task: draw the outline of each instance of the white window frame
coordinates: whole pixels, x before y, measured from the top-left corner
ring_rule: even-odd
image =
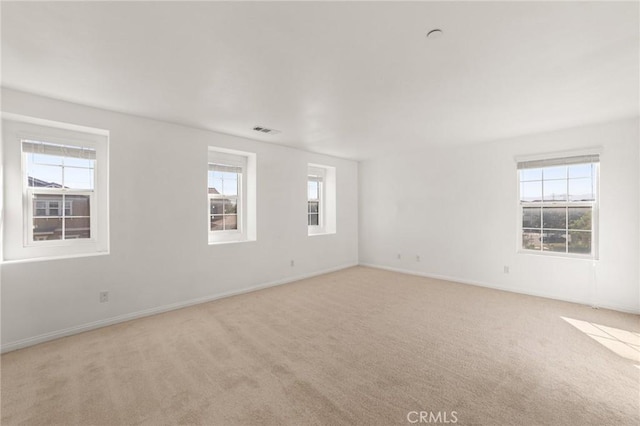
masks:
[[[108,208],[108,131],[10,114],[3,114],[3,132],[5,155],[5,199],[6,213],[3,252],[3,260],[7,262],[15,261],[42,260],[64,257],[75,257],[109,253]],[[94,177],[94,190],[38,187],[28,187],[27,153],[23,152],[23,141],[33,141],[68,146],[89,148],[95,150]],[[90,238],[69,238],[57,240],[35,240],[33,232],[34,205],[33,196],[40,194],[63,195],[84,195],[89,196]],[[67,207],[63,203],[61,209]]]
[[[226,240],[228,235],[228,239],[234,240],[243,239],[243,232],[245,227],[243,223],[244,216],[243,209],[245,203],[243,199],[245,191],[244,186],[244,176],[246,172],[246,167],[243,166],[237,174],[237,195],[214,194],[208,193],[209,209],[209,229],[210,237],[214,240]],[[236,202],[236,216],[237,218],[236,229],[211,230],[211,216],[213,216],[210,210],[211,201],[218,199],[234,199]],[[215,162],[209,162],[209,171],[216,166],[235,167],[227,162],[223,162],[223,160],[218,160]],[[221,215],[224,216],[224,211]]]
[[[255,200],[255,154],[215,147],[209,147],[208,156],[207,181],[207,218],[208,240],[209,244],[217,244],[250,241],[255,240]],[[208,194],[208,174],[214,165],[218,165],[238,168],[242,171],[238,174],[238,192],[235,197],[237,202],[237,230],[211,230],[211,199],[230,198],[222,194]]]
[[[22,168],[24,195],[24,203],[23,207],[25,216],[24,225],[24,232],[25,238],[24,245],[28,247],[35,246],[64,246],[81,244],[86,242],[95,243],[97,238],[97,211],[94,207],[97,198],[98,186],[97,158],[95,161],[93,171],[93,190],[81,189],[56,188],[42,187],[32,187],[28,185],[27,153],[22,152]],[[88,196],[89,202],[90,238],[81,238],[67,237],[65,234],[66,220],[65,222],[67,202],[71,210],[71,202],[65,200],[63,204],[58,208],[58,217],[62,217],[62,239],[58,240],[38,240],[34,238],[34,228],[33,226],[35,214],[34,209],[34,198],[38,195],[57,195],[62,196],[69,195]],[[38,140],[38,142],[53,143],[81,148],[91,148],[95,150],[96,145],[90,141],[84,141],[80,146],[79,142],[71,142],[59,140],[54,143],[49,137],[48,140]],[[47,216],[49,216],[51,200],[43,200],[47,205]],[[21,138],[21,145],[25,139]]]
[[[325,190],[326,170],[322,168],[313,166],[308,166],[307,187],[307,218],[308,232],[310,235],[315,234],[320,234],[325,232],[325,225],[324,227],[325,219]],[[311,225],[308,223],[309,213],[308,206],[311,201],[318,202],[318,225]],[[313,181],[318,183],[318,197],[315,199],[309,198],[308,193],[308,183]]]
[[[600,154],[598,150],[588,150],[590,151],[569,152],[516,158],[517,167],[516,176],[518,198],[517,253],[590,260],[597,260],[599,256],[599,206]],[[591,228],[591,254],[569,253],[567,241],[567,251],[563,252],[550,251],[542,249],[542,240],[540,250],[527,249],[523,247],[523,213],[525,208],[541,208],[541,235],[543,239],[543,212],[545,207],[567,208],[574,207],[588,207],[592,209]],[[581,164],[593,164],[593,181],[594,201],[572,201],[568,200],[556,201],[544,201],[544,178],[542,182],[542,201],[529,202],[521,200],[522,196],[521,189],[521,179],[520,170],[525,169],[540,169],[568,164],[576,165]],[[567,214],[567,222],[564,229],[567,233],[571,231],[568,227],[568,211]],[[574,162],[579,158],[584,158],[583,162]],[[564,179],[569,183],[569,178]],[[567,188],[567,196],[570,193]]]
[[[336,168],[331,166],[309,163],[307,169],[307,176],[305,188],[306,190],[306,205],[307,235],[312,236],[336,234],[337,212]],[[319,220],[318,225],[309,225],[308,220],[308,205],[310,200],[308,196],[308,183],[311,178],[319,179],[321,182],[319,193]]]

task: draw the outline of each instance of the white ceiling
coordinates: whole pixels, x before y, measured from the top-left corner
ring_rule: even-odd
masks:
[[[517,2],[309,3],[230,3],[16,2],[2,2],[2,82],[4,86],[83,104],[160,119],[354,159],[363,159],[397,150],[408,150],[427,145],[472,143],[639,115],[639,3]],[[280,136],[261,135],[251,130],[255,124],[282,130]],[[424,35],[434,27],[444,29],[443,37],[428,41]]]

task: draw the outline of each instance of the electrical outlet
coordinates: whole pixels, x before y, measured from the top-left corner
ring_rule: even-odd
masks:
[[[509,274],[510,271],[510,267],[506,265],[503,267],[503,271],[505,274]]]
[[[292,259],[290,262],[290,266],[293,267],[295,266],[295,261]]]
[[[397,255],[397,259],[400,260],[401,259],[401,255],[399,252]]]
[[[100,293],[100,303],[105,303],[109,301],[109,292],[107,291],[103,291],[101,292]]]
[[[416,262],[420,262],[420,260],[421,260],[419,255],[416,255]]]

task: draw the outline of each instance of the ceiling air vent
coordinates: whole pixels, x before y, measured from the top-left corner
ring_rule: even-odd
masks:
[[[262,133],[269,134],[273,135],[281,133],[281,131],[267,128],[262,126],[257,126],[253,127],[253,130]]]

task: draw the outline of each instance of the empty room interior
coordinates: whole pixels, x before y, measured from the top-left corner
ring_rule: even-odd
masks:
[[[638,425],[640,421],[640,9],[639,1],[429,2],[1,1],[1,65],[0,227],[1,425],[407,425],[416,424],[509,425]]]

